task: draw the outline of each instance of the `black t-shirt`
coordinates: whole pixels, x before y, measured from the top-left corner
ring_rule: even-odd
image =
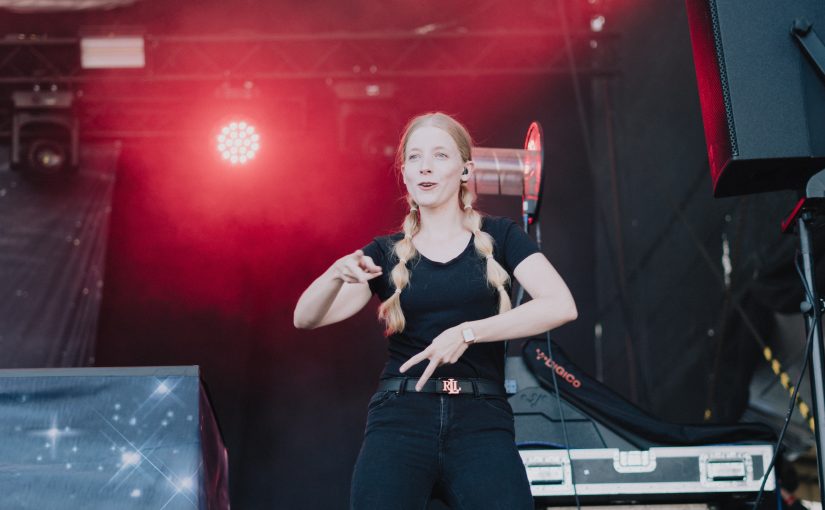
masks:
[[[428,364],[427,359],[411,368],[404,374],[399,373],[399,367],[411,357],[423,350],[443,331],[467,321],[483,319],[498,314],[498,292],[488,284],[486,278],[486,261],[477,254],[472,237],[466,248],[455,258],[447,262],[432,261],[419,254],[407,263],[410,274],[410,283],[403,289],[400,298],[406,324],[404,331],[389,336],[389,357],[381,377],[420,376]],[[455,364],[438,366],[432,377],[481,378],[504,383],[504,343],[497,341],[472,344]],[[513,281],[513,270],[528,256],[539,251],[535,242],[511,219],[487,216],[483,218],[481,230],[490,234],[494,241],[494,257],[510,275]],[[402,232],[388,236],[377,237],[363,249],[364,254],[371,257],[375,264],[383,268],[383,275],[369,281],[370,289],[382,302],[389,298],[395,290],[390,277],[391,270],[398,261],[392,250],[393,244],[403,237]]]

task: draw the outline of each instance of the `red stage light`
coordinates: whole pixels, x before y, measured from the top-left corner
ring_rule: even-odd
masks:
[[[254,126],[244,121],[233,121],[222,128],[217,136],[217,149],[223,160],[228,162],[232,165],[243,165],[253,159],[260,148],[260,136],[256,131]]]

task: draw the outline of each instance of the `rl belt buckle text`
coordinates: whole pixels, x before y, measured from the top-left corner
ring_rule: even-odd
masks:
[[[442,384],[441,391],[442,393],[446,393],[452,395],[460,394],[462,390],[458,383],[457,379],[449,378],[447,379],[442,379],[440,380]]]

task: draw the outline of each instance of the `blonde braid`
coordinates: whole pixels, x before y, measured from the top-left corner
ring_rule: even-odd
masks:
[[[471,207],[475,198],[466,183],[462,183],[460,188],[459,197],[464,213],[464,226],[474,234],[474,246],[478,255],[486,260],[486,276],[488,284],[497,290],[499,297],[499,313],[503,313],[511,309],[511,302],[506,287],[510,279],[508,273],[495,259],[493,255],[493,248],[494,242],[491,235],[481,230],[482,216]]]
[[[405,217],[402,227],[404,237],[394,244],[393,251],[398,259],[398,263],[393,268],[390,275],[396,291],[385,301],[379,306],[378,316],[386,325],[385,333],[388,337],[392,333],[401,332],[405,327],[405,318],[400,303],[400,293],[410,282],[410,273],[406,266],[407,262],[417,255],[416,249],[411,239],[420,229],[420,224],[417,206],[409,196],[408,201],[411,209]]]
[[[393,252],[399,260],[390,273],[395,292],[379,306],[379,318],[385,323],[387,335],[403,331],[405,327],[405,319],[400,303],[400,293],[410,282],[410,273],[405,264],[418,254],[411,239],[420,231],[420,219],[417,206],[410,196],[407,196],[410,209],[405,218],[402,226],[404,237],[393,245]],[[486,260],[486,276],[488,284],[497,290],[499,297],[499,314],[511,309],[510,299],[505,287],[509,282],[509,276],[504,269],[493,257],[493,239],[488,233],[481,231],[482,216],[471,207],[475,198],[468,188],[466,183],[462,183],[458,198],[464,213],[463,225],[474,234],[474,246],[479,256]],[[438,112],[420,115],[410,120],[403,132],[396,154],[396,165],[403,174],[407,143],[413,131],[423,126],[433,126],[445,130],[456,143],[463,162],[468,163],[471,158],[472,139],[464,126],[449,115]]]

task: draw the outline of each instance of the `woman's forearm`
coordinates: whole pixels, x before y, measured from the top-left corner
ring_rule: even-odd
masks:
[[[381,275],[383,270],[374,263],[371,257],[365,255],[361,249],[339,259],[326,271],[314,281],[300,297],[295,309],[293,321],[296,328],[309,329],[346,319],[359,311],[367,302],[371,295],[367,282]],[[342,291],[344,283],[362,285],[350,285]],[[340,303],[336,303],[336,298],[341,297]]]
[[[302,329],[313,328],[319,324],[329,311],[344,282],[340,279],[335,277],[335,272],[332,267],[315,279],[312,283],[304,292],[299,299],[294,312],[294,327]]]
[[[460,328],[471,327],[479,343],[529,337],[558,327],[577,318],[577,310],[573,299],[561,299],[550,297],[534,299],[506,312],[480,320],[463,323]]]

